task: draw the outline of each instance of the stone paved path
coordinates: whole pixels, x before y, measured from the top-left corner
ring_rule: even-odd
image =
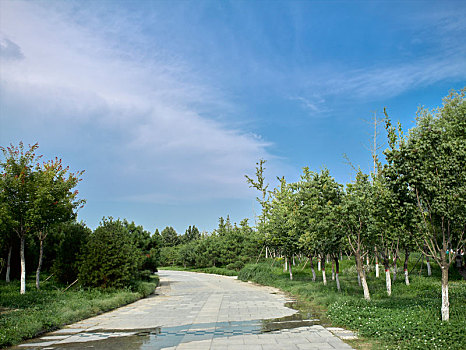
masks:
[[[284,306],[289,300],[277,289],[242,282],[230,277],[175,271],[160,271],[161,284],[155,295],[118,309],[68,326],[60,330],[20,345],[16,349],[67,349],[71,348],[116,349],[186,349],[237,350],[332,349],[352,349],[334,334],[338,334],[343,339],[351,339],[354,335],[350,332],[335,328],[327,329],[320,325],[313,325],[312,320],[302,322],[272,323],[279,326],[283,324],[285,329],[267,331],[267,322],[261,321],[294,315],[297,311]]]

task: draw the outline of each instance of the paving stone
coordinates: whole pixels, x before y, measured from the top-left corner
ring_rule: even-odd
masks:
[[[295,301],[287,297],[277,289],[239,281],[230,277],[178,271],[160,271],[161,284],[154,295],[110,312],[78,322],[63,329],[44,336],[43,339],[52,341],[40,343],[36,340],[20,346],[44,348],[59,344],[60,349],[66,349],[68,345],[81,344],[91,341],[94,349],[119,348],[119,342],[125,342],[125,349],[204,350],[255,350],[348,349],[352,348],[332,333],[346,338],[355,335],[337,327],[327,329],[318,325],[261,333],[262,324],[259,320],[279,318],[292,315],[297,311],[284,306],[287,301]],[[108,342],[112,342],[110,346],[105,347]]]

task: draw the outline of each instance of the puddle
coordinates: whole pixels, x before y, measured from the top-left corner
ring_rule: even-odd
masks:
[[[65,328],[55,334],[50,334],[40,342],[36,339],[13,349],[40,349],[44,350],[61,349],[97,349],[101,350],[114,349],[127,349],[156,350],[176,346],[182,343],[242,335],[260,334],[270,332],[307,326],[320,325],[327,325],[321,321],[322,317],[308,307],[310,306],[296,301],[292,301],[284,304],[288,307],[298,310],[296,314],[280,318],[262,320],[219,322],[194,324],[172,327],[124,330],[98,330],[76,333],[67,333]]]

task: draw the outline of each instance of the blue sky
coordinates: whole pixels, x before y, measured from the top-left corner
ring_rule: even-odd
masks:
[[[296,181],[304,165],[316,171],[325,165],[339,182],[346,183],[354,176],[342,157],[345,152],[355,165],[369,172],[371,161],[369,150],[371,129],[365,122],[386,107],[392,119],[401,121],[406,129],[412,126],[418,106],[437,107],[450,90],[466,86],[466,1],[70,1],[12,1],[0,0],[0,145],[39,142],[41,152],[47,158],[59,156],[74,170],[86,170],[79,188],[81,197],[88,200],[78,217],[94,229],[103,216],[127,218],[152,231],[170,225],[181,234],[191,224],[209,232],[216,227],[218,217],[229,215],[237,222],[258,213],[254,191],[245,183],[244,174],[254,174],[255,162],[260,158],[268,159],[266,175],[273,186],[275,176],[284,176],[290,181]]]

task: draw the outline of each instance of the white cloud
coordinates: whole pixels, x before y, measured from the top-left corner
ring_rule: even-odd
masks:
[[[1,2],[2,52],[13,53],[22,60],[2,60],[0,71],[2,110],[2,122],[12,134],[20,135],[33,128],[35,137],[51,147],[72,150],[77,146],[90,167],[86,174],[101,180],[102,191],[114,198],[128,198],[139,201],[162,201],[181,196],[187,199],[206,198],[251,197],[242,175],[250,171],[259,157],[269,157],[266,142],[243,131],[201,116],[206,114],[213,116],[220,110],[228,112],[231,107],[227,98],[204,82],[203,78],[193,73],[189,63],[164,55],[155,54],[153,58],[133,59],[138,53],[124,54],[124,43],[115,44],[104,35],[74,22],[69,16],[71,12],[49,7],[46,3]]]

